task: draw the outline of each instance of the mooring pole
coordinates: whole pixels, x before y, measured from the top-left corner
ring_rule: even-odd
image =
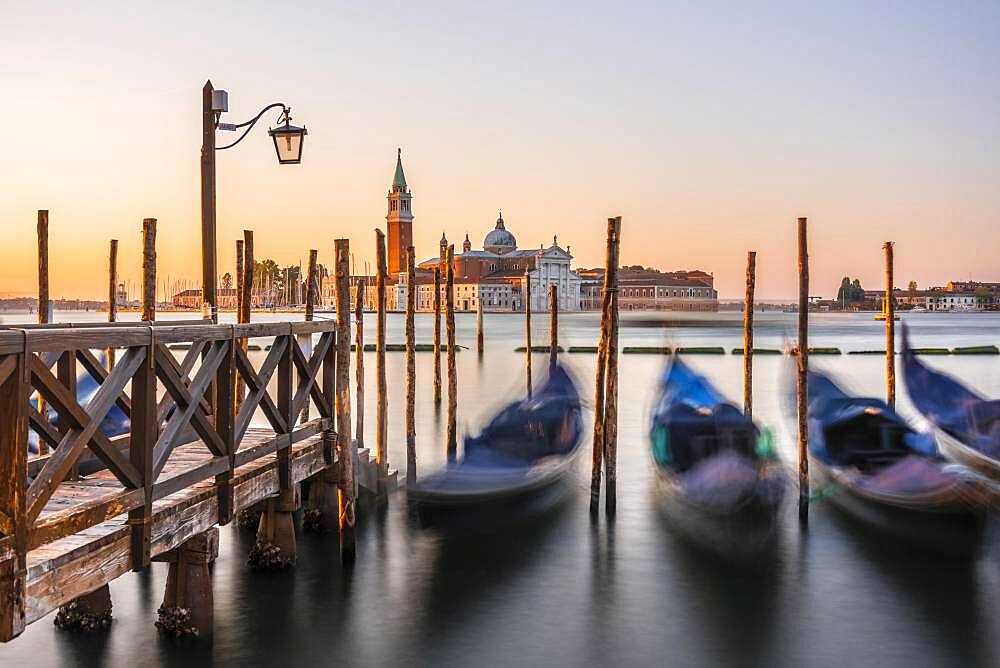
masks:
[[[214,87],[209,79],[203,87],[202,106],[202,144],[200,160],[201,192],[201,218],[202,286],[203,318],[218,322],[216,279],[216,187],[215,139],[216,119],[212,108]]]
[[[446,303],[447,366],[448,370],[448,414],[446,456],[449,463],[456,461],[457,457],[457,386],[455,324],[454,309],[454,245],[449,245],[447,250]]]
[[[253,292],[255,269],[254,250],[253,231],[249,230],[244,230],[244,269],[243,306],[243,316],[247,324],[251,321],[251,317],[253,305]]]
[[[480,356],[482,356],[484,352],[483,312],[483,294],[480,292],[477,302],[477,351]]]
[[[156,253],[155,249],[156,223],[156,218],[144,218],[142,228],[142,246],[143,250],[142,273],[142,320],[148,322],[155,321],[156,308],[155,297],[156,273]]]
[[[884,301],[884,306],[886,338],[886,366],[887,400],[888,405],[894,408],[896,391],[894,343],[895,324],[894,326],[895,314],[893,296],[893,257],[894,243],[887,240],[884,244],[886,268],[886,291]]]
[[[335,242],[335,263],[337,334],[336,342],[337,350],[335,411],[337,427],[337,453],[340,469],[339,491],[338,496],[341,556],[343,563],[353,563],[356,552],[355,532],[356,516],[355,498],[356,484],[351,429],[350,391],[349,384],[350,342],[349,240],[338,238]]]
[[[415,249],[410,245],[407,249],[406,264],[407,283],[405,331],[406,341],[406,437],[407,458],[406,481],[408,487],[414,484],[416,480],[415,421],[415,389],[416,385],[415,370],[415,311],[417,287],[415,280]]]
[[[108,317],[108,322],[112,323],[117,321],[117,262],[118,240],[112,239],[110,242],[109,254]],[[109,372],[113,369],[115,362],[115,347],[108,347],[107,352],[107,368]]]
[[[619,253],[621,217],[616,217],[614,243],[615,261],[612,276],[612,296],[607,354],[607,369],[604,416],[604,462],[606,485],[606,515],[613,516],[616,511],[616,478],[618,418],[618,350],[619,328],[619,306],[617,280],[617,269]]]
[[[550,359],[549,361],[550,369],[555,366],[557,362],[558,340],[558,294],[556,285],[550,285],[550,292]]]
[[[809,486],[808,463],[808,355],[809,351],[808,332],[808,308],[809,274],[807,243],[807,218],[801,216],[798,220],[798,254],[799,288],[798,340],[797,391],[798,442],[799,514],[800,522],[805,524],[808,520]]]
[[[377,310],[376,355],[377,399],[377,453],[378,483],[377,488],[379,500],[383,499],[386,492],[386,482],[388,471],[387,460],[387,385],[385,359],[386,305],[386,283],[387,275],[385,237],[384,232],[376,229],[377,280],[376,284]]]
[[[753,323],[755,280],[755,265],[756,251],[747,251],[746,287],[744,313],[743,377],[744,413],[748,418],[752,418],[752,409],[753,399],[752,384],[753,362]]]
[[[317,270],[318,250],[310,249],[309,254],[305,291],[304,321],[310,322],[314,320],[314,306],[317,295]],[[301,341],[307,360],[312,354],[312,333],[301,335]],[[301,410],[300,422],[305,424],[309,419],[309,401],[307,400]]]
[[[244,324],[248,322],[244,309],[244,296],[246,289],[244,262],[245,253],[243,240],[236,240],[236,324]],[[234,371],[235,385],[234,409],[243,400],[245,391],[245,383],[238,373]],[[247,341],[245,337],[241,337],[237,343],[245,354],[247,348]]]
[[[525,347],[526,391],[529,398],[532,396],[532,348],[531,325],[531,300],[530,277],[526,269],[524,278],[525,310]]]
[[[442,308],[441,291],[441,265],[434,268],[434,295],[433,299],[434,313],[434,350],[433,373],[433,392],[435,405],[440,404],[442,396],[441,351],[441,312]]]
[[[48,225],[49,219],[48,210],[37,210],[38,268],[38,324],[48,324],[50,320],[50,308],[48,263]]]
[[[37,217],[38,282],[38,310],[37,319],[39,324],[48,324],[50,320],[50,314],[51,306],[49,294],[48,257],[48,210],[37,210]],[[40,456],[48,453],[48,444],[44,439],[38,438],[38,452]],[[39,392],[38,403],[38,410],[41,415],[47,417],[47,406]]]
[[[602,301],[602,316],[595,377],[595,389],[591,489],[591,499],[590,508],[592,515],[596,515],[599,509],[599,504],[605,437],[605,393],[608,352],[610,341],[610,328],[614,293],[615,295],[620,218],[608,218],[605,271]]]
[[[365,388],[364,365],[364,327],[363,318],[365,294],[365,280],[358,278],[355,288],[355,372],[357,413],[356,420],[356,442],[359,450],[364,447],[364,417],[365,411],[364,406]]]

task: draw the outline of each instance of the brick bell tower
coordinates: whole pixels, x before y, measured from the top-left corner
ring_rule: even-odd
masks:
[[[388,232],[387,247],[387,267],[389,276],[394,277],[406,269],[406,250],[412,243],[412,225],[413,217],[411,203],[412,195],[407,186],[401,162],[401,149],[397,149],[397,162],[391,188],[387,196],[388,204],[388,211],[386,216]]]

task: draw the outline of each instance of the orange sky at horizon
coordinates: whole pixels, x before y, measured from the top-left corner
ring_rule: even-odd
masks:
[[[399,145],[413,200],[417,260],[434,255],[442,231],[459,247],[466,231],[477,249],[501,209],[521,248],[550,244],[554,233],[582,267],[602,265],[606,219],[622,215],[622,263],[710,271],[722,298],[741,298],[746,250],[757,250],[759,299],[793,301],[796,293],[795,217],[810,217],[811,294],[834,297],[842,275],[858,276],[867,288],[882,288],[884,240],[896,241],[896,284],[941,285],[952,279],[1000,280],[993,260],[1000,245],[999,157],[997,22],[976,14],[995,10],[813,8],[725,9],[684,10],[640,2],[618,10],[582,2],[570,18],[557,4],[507,10],[432,3],[399,24],[385,20],[393,8],[305,6],[287,9],[296,39],[276,44],[272,23],[228,20],[237,5],[155,11],[121,2],[78,13],[70,4],[52,3],[0,18],[0,56],[13,65],[2,79],[6,99],[18,101],[8,126],[0,205],[0,296],[36,294],[35,210],[50,210],[51,297],[104,298],[108,239],[119,238],[119,275],[139,285],[141,219],[157,217],[158,278],[200,280],[199,209],[200,89],[207,75],[231,96],[227,122],[241,122],[277,99],[290,104],[295,123],[309,127],[301,166],[278,166],[266,130],[277,114],[268,113],[240,146],[218,154],[218,273],[234,270],[235,241],[244,229],[254,229],[256,254],[287,265],[306,261],[310,247],[329,265],[335,237],[349,237],[359,268],[374,258],[374,227],[385,227],[386,199]],[[269,5],[250,3],[244,10],[262,15]],[[483,38],[483,24],[504,48]]]

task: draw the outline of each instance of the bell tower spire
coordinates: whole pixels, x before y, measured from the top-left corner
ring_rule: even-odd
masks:
[[[407,248],[412,245],[412,226],[413,216],[411,204],[412,200],[412,194],[407,185],[401,161],[401,148],[397,148],[397,161],[391,186],[387,196],[388,204],[387,217],[387,267],[389,275],[395,275],[405,270],[405,260]]]

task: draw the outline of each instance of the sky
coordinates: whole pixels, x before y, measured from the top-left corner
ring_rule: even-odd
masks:
[[[330,264],[334,238],[348,237],[358,265],[374,259],[374,228],[385,225],[386,199],[399,146],[412,194],[417,257],[434,255],[442,230],[457,246],[467,232],[478,248],[500,209],[522,248],[558,240],[571,246],[576,266],[601,266],[607,217],[622,215],[622,262],[670,270],[699,268],[714,273],[720,298],[742,296],[746,251],[757,250],[757,297],[792,300],[797,293],[795,220],[808,216],[812,294],[833,297],[844,274],[874,289],[884,284],[882,242],[895,240],[897,284],[941,285],[951,279],[1000,280],[1000,2],[490,2],[268,3],[0,2],[0,89],[7,113],[0,170],[0,297],[36,293],[36,210],[50,210],[51,297],[104,297],[108,239],[120,239],[119,275],[138,284],[142,218],[157,217],[158,276],[196,281],[200,278],[199,166],[201,89],[206,79],[229,92],[228,122],[242,122],[275,100],[292,106],[293,122],[309,128],[300,166],[278,166],[266,129],[269,113],[239,147],[218,153],[219,273],[234,267],[235,240],[252,228],[257,256],[297,264],[313,248]]]

